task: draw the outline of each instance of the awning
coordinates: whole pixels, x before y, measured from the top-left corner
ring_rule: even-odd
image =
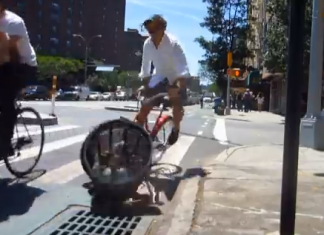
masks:
[[[267,81],[274,80],[278,80],[283,78],[284,77],[284,73],[264,73],[262,77],[262,80],[269,80]]]
[[[96,67],[96,72],[110,72],[114,71],[115,68],[120,66],[116,65],[99,65],[97,66]]]

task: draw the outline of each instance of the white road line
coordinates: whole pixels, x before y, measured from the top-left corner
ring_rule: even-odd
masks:
[[[30,183],[30,185],[42,183],[41,184],[51,183],[58,184],[65,184],[83,174],[84,172],[79,159],[78,159],[71,162],[53,170],[45,174],[45,175]]]
[[[181,135],[178,140],[177,143],[172,146],[166,151],[164,155],[160,161],[160,163],[166,163],[170,164],[179,165],[184,156],[195,139],[195,137],[189,136]]]
[[[226,131],[225,119],[217,119],[216,122],[213,132],[214,138],[219,141],[219,143],[223,145],[227,145],[228,143],[228,141]]]
[[[43,176],[29,184],[31,185],[40,183],[42,184],[47,183],[60,184],[64,184],[80,176],[84,173],[79,159],[69,163],[65,165],[50,171]],[[178,142],[167,150],[162,159],[160,163],[179,165],[185,154],[188,150],[190,146],[196,137],[186,136],[181,135],[179,138]],[[77,140],[80,140],[82,138],[79,136]],[[170,170],[175,168],[170,166]],[[165,165],[164,168],[166,168],[169,166]],[[72,139],[68,142],[72,143]],[[141,190],[147,191],[147,189],[143,189]],[[83,134],[82,137],[86,137]],[[66,138],[64,141],[66,142]],[[75,138],[74,142],[76,141]]]
[[[55,151],[83,141],[85,141],[84,140],[88,134],[89,133],[84,133],[86,134],[83,134],[71,137],[48,143],[48,144],[45,143],[43,150],[43,154]],[[36,154],[38,154],[39,148],[39,146],[37,146],[30,148],[31,149],[21,151],[21,157],[12,159],[12,162],[20,161],[25,159],[29,159],[30,158],[35,157]],[[1,163],[0,161],[0,166],[4,165],[3,160]]]
[[[17,133],[15,129],[14,137],[12,138],[15,138],[24,136],[28,136],[40,135],[41,133],[41,131],[39,127],[38,130],[34,130],[30,131],[28,125],[27,128],[22,127],[20,128],[18,128],[18,133]],[[61,126],[50,128],[44,128],[44,132],[47,133],[57,132],[67,130],[79,128],[79,126],[70,125],[68,126]],[[21,130],[19,130],[19,129],[23,129],[23,131]],[[27,133],[26,128],[28,131]]]
[[[203,131],[200,131],[196,134],[198,135],[202,135],[203,133]]]
[[[173,170],[174,172],[175,167],[171,165],[174,165],[179,166],[180,163],[183,158],[191,145],[195,139],[195,137],[189,136],[181,135],[176,143],[167,150],[164,154],[162,158],[158,163],[165,163],[162,165],[163,171],[166,174],[172,173]],[[148,194],[148,190],[147,187],[140,187],[137,191],[138,193],[143,194]],[[167,164],[172,164],[170,165]]]

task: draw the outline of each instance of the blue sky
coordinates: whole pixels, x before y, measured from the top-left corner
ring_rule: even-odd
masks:
[[[211,35],[207,30],[200,27],[199,25],[203,20],[207,13],[205,4],[200,0],[179,0],[175,1],[169,0],[126,0],[126,19],[125,28],[133,28],[140,29],[139,25],[148,17],[154,14],[162,14],[168,22],[168,31],[172,34],[177,37],[184,48],[190,68],[190,72],[194,75],[196,75],[199,68],[198,61],[201,59],[204,52],[194,40],[197,37],[201,35],[211,39]]]

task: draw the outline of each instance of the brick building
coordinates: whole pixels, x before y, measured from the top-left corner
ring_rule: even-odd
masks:
[[[128,71],[139,71],[141,66],[142,55],[143,49],[143,44],[147,37],[140,34],[138,30],[134,29],[127,29],[125,32],[124,38],[125,42],[124,59],[122,65],[122,69]]]
[[[56,0],[6,0],[9,9],[15,12],[24,18],[30,35],[31,41],[36,50],[47,54],[63,56],[69,56],[77,58],[84,58],[85,50],[85,45],[82,39],[72,36],[77,33],[87,39],[89,46],[89,57],[99,60],[104,59],[106,63],[113,64],[121,64],[123,55],[125,12],[126,0],[96,0],[94,5],[94,0],[66,0],[62,1]],[[93,36],[99,34],[103,37],[90,40]]]

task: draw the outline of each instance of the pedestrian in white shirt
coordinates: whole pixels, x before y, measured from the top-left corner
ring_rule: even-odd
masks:
[[[144,22],[143,26],[150,35],[144,43],[143,50],[141,71],[139,77],[146,83],[144,92],[145,100],[138,114],[136,119],[138,123],[143,124],[148,115],[154,106],[158,106],[162,101],[164,95],[168,95],[173,109],[174,127],[168,139],[168,143],[172,145],[177,141],[179,134],[180,126],[183,116],[183,110],[181,92],[185,90],[186,79],[190,77],[187,61],[183,50],[177,39],[173,36],[166,32],[167,24],[166,20],[160,15],[154,15]],[[153,63],[154,67],[153,75],[151,73],[151,63]]]
[[[263,94],[260,92],[259,92],[256,98],[257,101],[258,111],[261,112],[263,108],[264,98]]]

